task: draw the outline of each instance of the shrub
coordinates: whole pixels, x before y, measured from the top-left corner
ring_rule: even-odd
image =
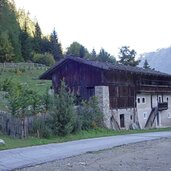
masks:
[[[103,124],[103,115],[99,108],[97,99],[96,97],[92,97],[88,100],[90,101],[83,101],[81,106],[78,109],[78,115],[80,116],[81,128],[82,130],[86,130],[96,128],[105,126]]]
[[[43,138],[41,137],[46,138],[50,138],[51,134],[52,136],[52,131],[49,126],[47,122],[47,121],[41,119],[43,118],[38,117],[40,118],[35,119],[33,122],[33,128],[32,133],[36,135],[38,138]]]
[[[66,86],[64,81],[62,81],[61,84],[61,86],[58,92],[58,94],[55,94],[51,112],[50,112],[52,119],[52,128],[54,132],[54,134],[59,135],[66,135],[72,132],[73,131],[76,118],[76,112],[74,108],[74,99],[73,94],[67,91],[67,86]]]
[[[33,62],[34,62],[46,65],[46,66],[50,66],[56,63],[55,62],[55,61],[52,54],[48,53],[41,54],[37,53],[36,52],[33,56]]]

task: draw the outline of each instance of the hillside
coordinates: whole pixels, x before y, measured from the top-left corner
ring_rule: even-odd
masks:
[[[36,91],[37,92],[41,95],[45,94],[46,90],[51,86],[51,81],[41,80],[37,78],[42,74],[42,73],[46,71],[47,67],[37,64],[32,64],[28,65],[27,63],[17,63],[19,64],[13,63],[15,65],[13,66],[6,64],[4,67],[4,64],[0,63],[0,82],[7,79],[12,80],[23,85],[25,85],[29,87],[31,89]],[[3,94],[0,89],[0,109],[6,110],[5,104],[4,101]]]
[[[167,48],[164,48],[156,50],[158,51],[146,53],[142,54],[140,66],[144,66],[143,65],[146,58],[151,68],[155,68],[155,70],[156,70],[167,73],[171,74],[171,47]]]

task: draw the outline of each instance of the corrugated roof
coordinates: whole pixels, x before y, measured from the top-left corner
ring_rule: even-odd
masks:
[[[77,62],[82,63],[96,67],[102,69],[107,70],[111,70],[116,71],[114,70],[129,72],[140,74],[149,75],[160,76],[167,77],[171,77],[171,75],[150,69],[146,69],[138,67],[127,66],[122,64],[113,64],[106,62],[94,61],[81,58],[77,57],[66,57],[53,66],[39,77],[41,79],[49,79],[56,68],[57,68],[69,60],[72,60]]]

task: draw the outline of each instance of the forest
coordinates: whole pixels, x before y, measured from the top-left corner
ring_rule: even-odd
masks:
[[[25,11],[24,9],[17,9],[14,0],[0,0],[0,63],[9,62],[31,62],[43,64],[49,66],[53,65],[55,63],[66,56],[71,56],[85,58],[91,60],[96,60],[104,62],[116,63],[116,58],[105,50],[103,47],[98,53],[93,49],[90,51],[83,45],[75,41],[71,43],[69,47],[66,48],[66,50],[62,48],[62,45],[58,39],[58,35],[56,30],[52,29],[51,35],[44,35],[41,30],[41,28],[38,21],[33,21],[30,16],[30,13]],[[117,62],[127,65],[136,66],[139,62],[135,61],[136,52],[132,49],[133,50],[129,49],[129,46],[122,46],[118,56],[120,60]]]

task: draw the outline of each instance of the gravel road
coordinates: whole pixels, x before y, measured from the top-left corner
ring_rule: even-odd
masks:
[[[171,138],[162,138],[162,139],[143,142],[115,147],[111,149],[96,152],[92,152],[80,155],[74,157],[70,157],[65,159],[43,164],[28,168],[20,169],[22,171],[139,171],[171,171]]]

